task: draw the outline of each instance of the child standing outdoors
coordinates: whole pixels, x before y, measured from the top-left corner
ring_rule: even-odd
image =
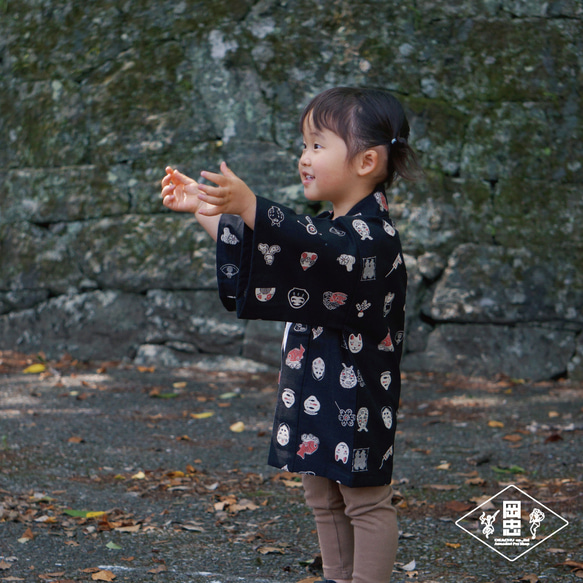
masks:
[[[399,237],[389,216],[385,190],[398,177],[413,178],[418,168],[415,155],[408,144],[409,126],[401,104],[386,90],[342,87],[325,91],[310,101],[299,120],[304,143],[298,169],[307,200],[331,202],[332,210],[311,218],[256,195],[222,162],[219,173],[202,172],[200,176],[216,185],[201,184],[169,167],[162,181],[163,204],[172,210],[192,212],[217,243],[217,272],[220,296],[225,306],[241,318],[285,321],[279,389],[268,464],[301,475],[307,503],[315,515],[326,581],[340,583],[388,583],[397,551],[398,528],[391,487],[396,419],[400,393],[400,359],[403,345],[406,274]]]

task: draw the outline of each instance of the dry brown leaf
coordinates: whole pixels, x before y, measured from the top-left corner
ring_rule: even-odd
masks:
[[[465,502],[457,501],[450,501],[445,504],[446,508],[456,513],[460,513],[465,512],[473,507],[473,505]]]
[[[149,570],[148,569],[148,573],[157,574],[162,572],[167,571],[167,567],[164,565],[160,565],[158,566],[153,568]]]
[[[518,434],[509,434],[504,436],[503,435],[503,439],[507,441],[513,442],[517,442],[522,440],[522,436]]]
[[[432,484],[425,486],[427,487],[435,490],[442,491],[447,491],[456,490],[460,488],[460,486],[458,485],[444,484]]]
[[[504,427],[504,423],[494,420],[489,420],[488,422],[488,426],[494,428],[500,428]]]
[[[284,550],[282,548],[271,546],[262,546],[257,549],[257,552],[264,555],[269,554],[274,554],[278,553],[280,554],[284,554]]]
[[[1,560],[0,563],[0,570],[6,570],[11,568],[12,566],[11,564],[4,560]]]
[[[65,571],[61,571],[59,572],[40,574],[38,576],[39,578],[44,580],[47,579],[54,579],[62,577],[65,573]]]
[[[539,583],[539,579],[537,575],[535,574],[525,574],[524,576],[523,574],[519,580],[522,583]]]
[[[116,575],[112,572],[108,570],[100,570],[100,571],[93,573],[91,577],[93,579],[91,580],[102,581],[113,581],[116,577]]]
[[[451,463],[449,462],[443,462],[436,466],[435,469],[442,470],[449,470],[451,466]]]
[[[85,441],[82,437],[78,436],[72,436],[66,441],[69,443],[84,443]]]
[[[18,540],[19,543],[23,544],[28,542],[34,538],[34,535],[32,531],[29,526],[29,528],[27,528],[23,535]]]
[[[456,549],[461,547],[461,544],[459,543],[451,543],[447,542],[444,544],[448,547]]]

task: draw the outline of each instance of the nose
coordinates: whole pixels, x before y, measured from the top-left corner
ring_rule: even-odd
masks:
[[[299,163],[301,166],[305,166],[310,164],[310,161],[307,149],[304,149],[300,157]]]

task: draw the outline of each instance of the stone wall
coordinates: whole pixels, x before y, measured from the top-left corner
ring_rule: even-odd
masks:
[[[296,168],[301,142],[297,129],[298,114],[312,95],[332,85],[376,84],[390,89],[405,103],[412,125],[412,139],[427,173],[419,184],[398,184],[390,194],[391,210],[402,234],[410,277],[405,368],[540,379],[561,376],[583,379],[583,114],[580,88],[583,84],[583,6],[579,0],[105,0],[84,3],[71,0],[0,0],[0,349],[41,350],[53,357],[68,351],[79,358],[125,358],[174,364],[213,354],[245,355],[276,363],[281,325],[239,321],[222,310],[216,297],[213,247],[191,216],[167,213],[159,200],[159,182],[168,163],[196,176],[201,169],[216,169],[222,158],[261,195],[303,208]]]

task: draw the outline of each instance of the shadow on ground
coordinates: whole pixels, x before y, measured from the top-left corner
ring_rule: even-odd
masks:
[[[53,582],[89,581],[210,583],[311,581],[320,574],[317,541],[310,511],[305,507],[297,476],[270,469],[265,463],[270,438],[277,372],[243,366],[244,373],[197,367],[166,370],[115,363],[86,364],[67,359],[51,363],[13,353],[0,353],[0,581]],[[583,576],[582,475],[583,386],[565,382],[531,383],[505,379],[491,380],[409,373],[404,380],[396,454],[394,485],[400,516],[401,542],[393,582],[491,583],[577,581]],[[511,483],[568,521],[569,525],[515,561],[508,560],[456,526],[457,520]]]

